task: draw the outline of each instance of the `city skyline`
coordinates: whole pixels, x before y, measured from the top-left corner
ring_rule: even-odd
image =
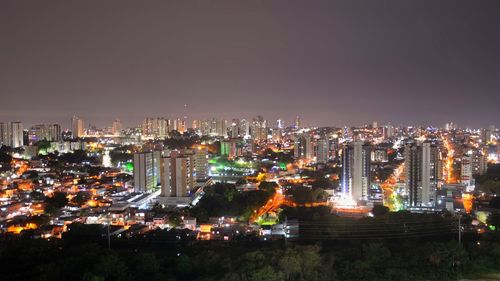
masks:
[[[410,1],[399,1],[389,6],[379,2],[370,2],[359,5],[350,2],[316,1],[305,6],[302,1],[241,2],[235,1],[199,2],[151,2],[137,10],[131,1],[103,2],[94,1],[77,2],[53,1],[37,2],[2,1],[0,8],[0,60],[3,64],[0,68],[0,121],[20,120],[30,125],[41,121],[65,125],[73,115],[81,116],[91,124],[103,127],[118,117],[127,126],[138,124],[147,116],[181,117],[185,115],[185,103],[191,120],[214,116],[228,118],[262,115],[271,120],[279,118],[292,121],[299,114],[305,124],[320,126],[360,125],[369,122],[441,126],[451,120],[465,127],[499,126],[498,117],[491,120],[500,98],[500,65],[497,53],[500,43],[495,27],[500,25],[500,3],[496,1],[473,3],[462,1],[441,1],[427,4]]]
[[[0,0],[0,280],[78,280],[85,281],[186,280],[281,281],[304,280],[500,280],[500,49],[500,0],[396,0],[44,0]]]

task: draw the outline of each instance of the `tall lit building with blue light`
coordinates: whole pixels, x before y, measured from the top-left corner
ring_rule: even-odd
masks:
[[[370,164],[371,166],[370,155],[371,150],[370,146],[362,142],[358,141],[351,144],[344,146],[342,153],[342,168],[341,189],[343,196],[350,196],[354,201],[366,200],[368,195],[368,190],[370,183]]]

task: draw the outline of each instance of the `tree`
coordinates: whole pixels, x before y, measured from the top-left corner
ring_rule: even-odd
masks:
[[[99,261],[94,268],[94,272],[99,276],[103,276],[104,280],[109,280],[122,281],[131,280],[130,276],[129,278],[127,267],[124,262],[120,260],[119,256],[115,254],[110,253],[101,257]]]
[[[171,226],[175,228],[176,227],[180,225],[181,225],[182,221],[181,216],[176,212],[171,212],[168,217],[168,221]]]
[[[75,205],[81,206],[87,202],[91,197],[91,196],[89,192],[79,191],[76,195],[72,200],[72,203],[77,204]]]
[[[9,171],[11,168],[11,163],[12,159],[11,155],[8,154],[4,152],[0,152],[0,171]],[[2,150],[5,150],[3,149],[7,147],[6,146],[2,146]]]
[[[45,202],[49,205],[53,206],[55,208],[59,209],[67,205],[68,201],[69,202],[66,196],[66,193],[62,192],[54,192],[52,196],[53,197],[47,197],[45,200]]]
[[[375,205],[372,210],[372,214],[376,217],[382,217],[389,213],[389,208],[383,205]]]

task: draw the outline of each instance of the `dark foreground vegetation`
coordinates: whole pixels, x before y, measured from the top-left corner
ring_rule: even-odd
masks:
[[[86,281],[111,280],[262,280],[270,281],[275,280],[454,280],[458,278],[496,271],[500,268],[500,241],[498,233],[485,234],[480,241],[465,238],[461,245],[453,238],[437,238],[387,239],[372,240],[368,239],[301,241],[275,241],[271,242],[251,241],[216,242],[196,241],[181,231],[157,231],[148,237],[112,239],[111,249],[107,249],[107,240],[101,234],[102,230],[95,226],[81,225],[73,228],[60,240],[46,240],[17,237],[3,240],[0,245],[0,280],[82,280]]]

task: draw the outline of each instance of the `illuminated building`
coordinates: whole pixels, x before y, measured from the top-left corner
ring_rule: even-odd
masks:
[[[11,122],[10,126],[11,132],[11,146],[14,148],[20,147],[24,145],[23,128],[23,123],[18,121],[13,121],[15,122]]]
[[[240,136],[239,129],[239,120],[237,119],[233,119],[231,124],[230,131],[230,137],[232,138],[236,138]]]
[[[115,119],[112,124],[112,134],[115,135],[120,135],[120,133],[122,129],[122,123],[120,119]]]
[[[51,141],[59,141],[61,138],[61,128],[59,124],[39,124],[37,125],[33,125],[30,129],[28,133],[29,135],[29,139],[30,143],[37,143],[35,142],[42,140]]]
[[[72,134],[73,138],[79,138],[83,136],[84,132],[84,120],[76,116],[73,116],[72,119]]]
[[[62,139],[61,126],[58,124],[50,124],[48,125],[49,135],[49,139],[52,141],[59,141]]]
[[[247,139],[251,137],[250,134],[250,124],[247,119],[242,119],[240,122],[240,132],[245,139]]]
[[[372,162],[387,162],[388,160],[388,154],[386,149],[384,148],[375,148],[371,153],[371,158]]]
[[[228,139],[226,140],[222,140],[220,143],[220,155],[228,157],[228,159],[233,159],[238,156],[242,156],[242,150],[240,142],[241,142],[241,139]]]
[[[252,139],[256,140],[257,141],[266,140],[267,138],[267,133],[266,122],[262,116],[258,116],[252,120],[251,127],[251,133]]]
[[[472,171],[473,175],[482,175],[486,173],[487,169],[487,157],[483,151],[481,150],[476,150],[472,152]]]
[[[294,124],[294,126],[296,130],[300,129],[301,124],[300,119],[300,117],[298,116],[296,116]]]
[[[393,137],[394,135],[394,126],[389,123],[385,126],[383,127],[383,131],[384,139],[389,139]]]
[[[493,142],[496,130],[495,126],[491,125],[488,129],[483,129],[482,132],[482,142],[486,144],[489,143]]]
[[[209,168],[208,161],[208,153],[207,148],[203,147],[199,147],[194,151],[195,171],[195,175],[197,180],[206,180],[208,177],[208,172]]]
[[[2,122],[0,124],[0,145],[10,146],[11,144],[11,134],[10,123],[4,122],[6,123]]]
[[[149,117],[144,119],[142,126],[142,132],[143,136],[148,137],[164,139],[169,131],[169,125],[168,121],[164,118],[159,117],[155,118],[151,118]]]
[[[428,142],[424,142],[422,143],[409,143],[405,148],[405,159],[406,181],[406,193],[408,196],[408,204],[413,207],[420,206],[432,206],[436,203],[434,199],[439,175],[439,152],[437,147]]]
[[[134,190],[137,192],[147,192],[151,191],[157,187],[160,182],[159,173],[160,175],[160,166],[161,152],[157,151],[147,152],[135,153],[133,161],[134,165]]]
[[[312,159],[313,155],[313,149],[311,141],[311,137],[307,134],[300,134],[302,135],[298,135],[295,137],[294,146],[294,158],[297,159],[305,159],[309,160]]]
[[[181,133],[185,133],[183,132],[187,131],[186,120],[185,118],[176,118],[178,119],[169,120],[169,127],[168,132],[175,130]]]
[[[320,164],[325,164],[328,162],[330,153],[330,143],[329,138],[325,137],[317,140],[316,158],[316,162]]]
[[[167,156],[161,158],[160,170],[161,184],[161,197],[187,197],[189,193],[194,187],[196,182],[195,173],[195,156],[191,153],[180,154],[178,151],[173,151]]]
[[[370,160],[371,150],[370,146],[361,141],[357,141],[344,147],[342,153],[342,171],[341,188],[344,196],[350,196],[354,201],[367,200],[368,194],[368,189],[370,185],[370,175],[371,177],[370,168],[371,162]]]
[[[467,187],[470,187],[474,185],[474,180],[472,176],[472,155],[467,155],[462,157],[461,162],[461,183]]]

